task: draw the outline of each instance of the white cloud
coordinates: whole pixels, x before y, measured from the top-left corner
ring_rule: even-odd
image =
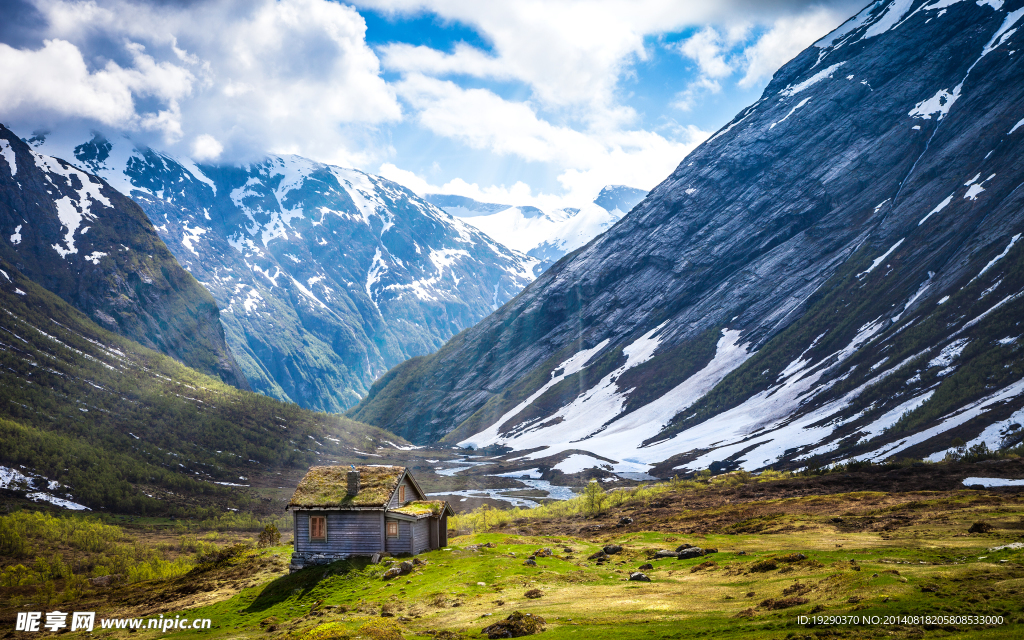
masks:
[[[783,17],[776,20],[770,29],[752,46],[743,52],[745,74],[737,83],[744,88],[749,88],[769,78],[784,64],[844,21],[849,16],[832,9],[818,7],[800,15]]]
[[[208,134],[203,134],[196,137],[191,148],[191,157],[195,160],[202,162],[207,162],[215,160],[223,153],[223,145],[215,138]]]
[[[0,119],[27,127],[52,125],[58,118],[77,117],[137,132],[157,131],[162,139],[151,141],[165,147],[188,143],[178,150],[187,153],[196,147],[210,154],[215,147],[200,136],[214,136],[224,156],[235,158],[257,155],[270,151],[300,153],[327,161],[361,164],[387,151],[365,143],[364,129],[400,119],[402,112],[393,92],[380,76],[377,56],[365,43],[365,21],[354,9],[328,0],[218,0],[180,5],[109,0],[102,4],[64,0],[35,0],[46,21],[50,38],[39,50],[17,50],[0,44],[0,89]]]

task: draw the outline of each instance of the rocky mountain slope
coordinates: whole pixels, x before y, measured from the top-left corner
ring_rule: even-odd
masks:
[[[137,204],[99,179],[62,160],[39,153],[0,124],[0,257],[110,330],[178,359],[182,363],[246,389],[248,385],[226,344],[216,303],[203,287],[177,263]]]
[[[428,193],[424,199],[482,231],[493,238],[500,238],[505,245],[540,260],[534,270],[538,274],[569,252],[579,248],[609,228],[645,197],[646,191],[626,186],[615,185],[605,187],[594,201],[579,208],[565,208],[547,212],[532,206],[515,206],[479,202],[468,197]]]
[[[816,465],[845,459],[940,458],[957,442],[995,447],[1019,441],[1024,415],[1024,299],[1024,56],[1024,2],[940,0],[892,0],[873,4],[780,69],[759,99],[687,157],[640,205],[608,231],[550,268],[513,301],[429,357],[412,360],[388,372],[350,415],[424,443],[438,439],[467,446],[502,445],[516,449],[522,467],[578,469],[600,465],[664,476],[696,470]]]
[[[392,182],[360,171],[322,164],[296,156],[272,157],[242,166],[205,166],[137,146],[127,139],[60,131],[34,140],[40,149],[65,157],[99,175],[140,204],[175,257],[210,291],[220,307],[227,340],[253,390],[316,410],[337,411],[354,405],[379,375],[408,358],[433,352],[452,336],[470,326],[513,297],[532,280],[536,260],[512,251]]]
[[[122,513],[203,517],[224,515],[226,508],[253,510],[264,504],[248,487],[280,487],[312,465],[382,460],[380,455],[405,443],[382,430],[339,417],[319,414],[251,392],[239,390],[103,328],[19,271],[15,265],[0,257],[0,443],[0,499],[27,498],[74,509],[104,509]]]

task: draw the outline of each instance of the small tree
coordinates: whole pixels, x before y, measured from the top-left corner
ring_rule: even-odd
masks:
[[[596,479],[592,479],[585,488],[584,493],[584,504],[588,515],[596,515],[601,512],[606,498],[605,493],[599,484]]]
[[[275,524],[272,523],[267,525],[260,534],[258,539],[257,546],[262,548],[279,545],[281,537],[280,533]]]

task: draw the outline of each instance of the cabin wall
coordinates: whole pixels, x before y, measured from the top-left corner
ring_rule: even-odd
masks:
[[[412,531],[413,553],[418,554],[430,550],[431,546],[430,544],[429,523],[430,518],[422,518],[412,523]]]
[[[323,512],[310,511],[295,513],[295,549],[297,553],[365,555],[381,552],[381,524],[380,511],[329,511]],[[309,537],[309,515],[327,515],[327,542],[310,542]]]
[[[413,531],[411,525],[414,523],[398,520],[398,530],[399,534],[397,538],[389,537],[386,540],[386,551],[393,554],[406,553],[413,553]]]
[[[448,531],[447,512],[442,512],[439,524],[439,548],[447,547],[448,543]]]

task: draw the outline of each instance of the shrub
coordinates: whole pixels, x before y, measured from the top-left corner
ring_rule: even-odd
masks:
[[[752,564],[749,568],[749,572],[765,572],[775,570],[779,567],[774,559],[763,559]]]
[[[373,619],[359,628],[359,633],[364,636],[373,640],[403,640],[403,636],[399,624],[393,620],[386,618]]]
[[[263,548],[280,545],[281,535],[275,524],[272,523],[265,526],[258,539],[257,545],[259,548]]]
[[[299,640],[348,640],[350,636],[346,634],[340,624],[336,622],[332,622],[320,625],[302,635]],[[276,626],[277,620],[273,619],[274,621],[268,623],[267,627],[272,627]],[[266,619],[271,621],[271,618]]]

